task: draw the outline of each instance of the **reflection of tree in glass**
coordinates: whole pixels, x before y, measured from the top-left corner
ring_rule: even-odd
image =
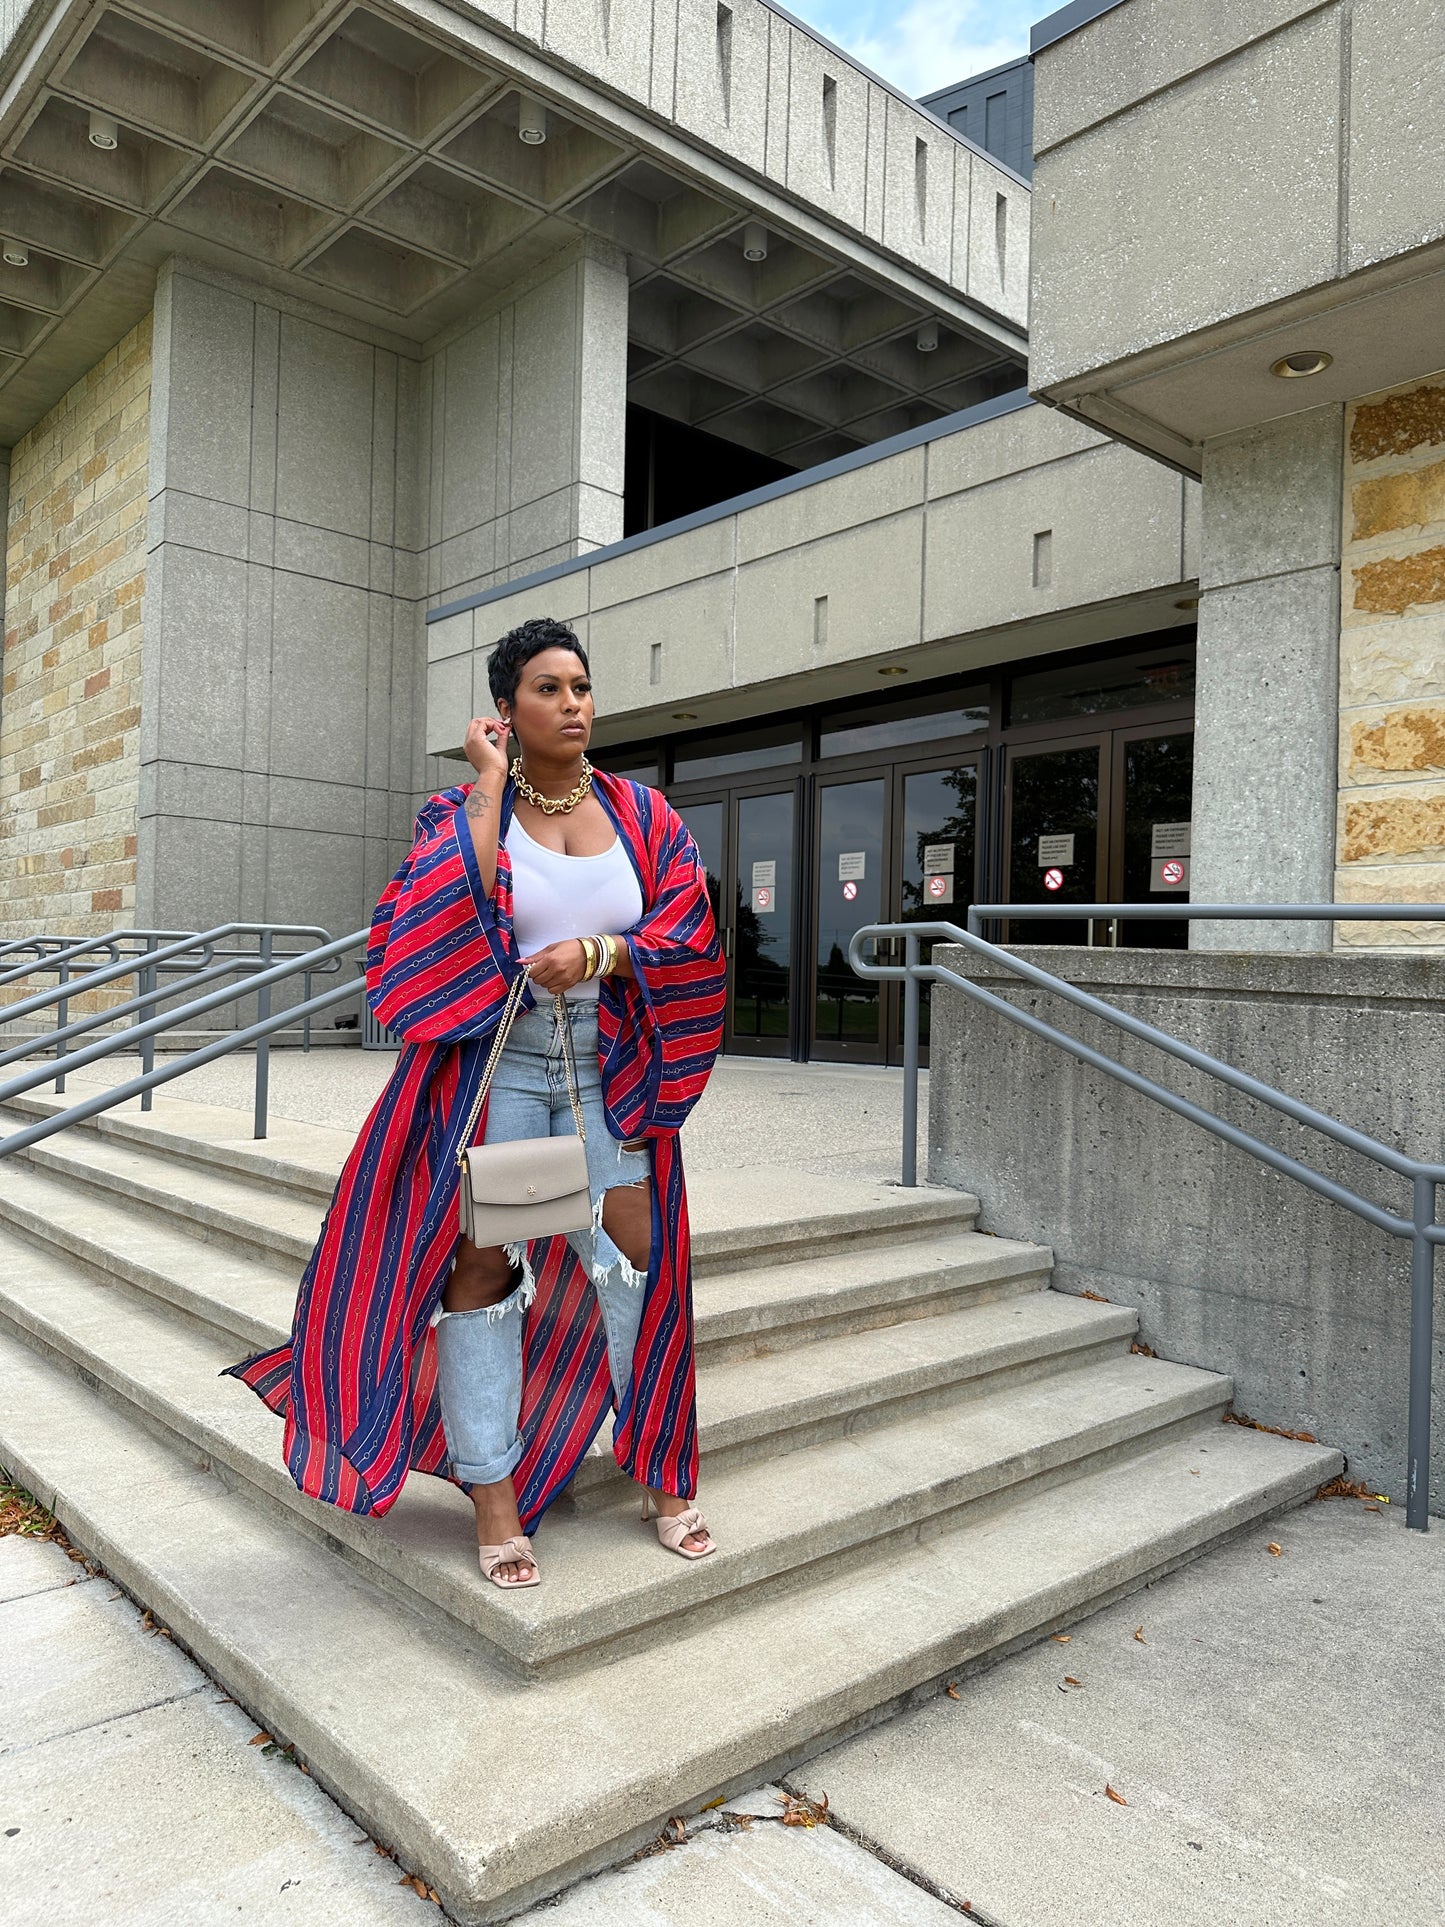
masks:
[[[1038,860],[1038,839],[1045,835],[1073,833],[1076,837],[1074,863],[1064,868],[1064,888],[1057,895],[1061,900],[1091,901],[1095,885],[1099,750],[1090,746],[1017,758],[1012,774],[1011,900],[1018,902],[1043,900],[1043,869]]]
[[[929,775],[955,794],[955,805],[939,827],[917,831],[909,870],[918,873],[905,875],[902,888],[902,916],[904,920],[937,920],[943,912],[924,897],[924,849],[931,844],[951,844],[955,845],[954,900],[945,910],[954,910],[972,900],[972,881],[974,864],[977,774],[972,766],[961,766]]]
[[[1188,732],[1135,741],[1126,746],[1123,899],[1132,902],[1160,901],[1153,891],[1152,831],[1155,823],[1187,821],[1191,816],[1193,736]],[[1119,936],[1126,945],[1156,948],[1185,948],[1189,940],[1186,920],[1174,921],[1123,920]],[[1186,890],[1175,899],[1182,903],[1190,899]]]
[[[1187,821],[1191,812],[1193,735],[1186,733],[1134,742],[1126,747],[1125,846],[1125,897],[1134,902],[1148,899],[1152,862],[1152,834],[1154,823]]]
[[[787,936],[786,916],[782,908],[765,922],[752,907],[739,882],[736,903],[736,961],[734,1007],[734,1027],[748,1034],[763,1034],[763,1007],[787,1004],[788,969],[766,953],[769,947]],[[777,926],[777,917],[783,917],[781,930]]]

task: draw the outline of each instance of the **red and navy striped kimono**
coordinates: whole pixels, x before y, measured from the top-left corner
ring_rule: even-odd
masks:
[[[378,902],[367,954],[367,998],[380,1020],[405,1039],[395,1070],[347,1159],[299,1290],[290,1343],[228,1368],[285,1419],[284,1454],[301,1491],[352,1512],[384,1514],[412,1469],[448,1475],[431,1319],[442,1294],[457,1240],[458,1144],[480,1082],[490,1039],[515,973],[510,862],[500,847],[494,895],[487,897],[462,805],[470,785],[432,797],[418,815],[414,848]],[[633,1374],[614,1428],[616,1460],[633,1478],[686,1498],[696,1491],[697,1461],[689,1227],[678,1130],[705,1086],[720,1044],[725,976],[703,868],[684,823],[659,792],[597,771],[593,784],[634,865],[645,906],[641,922],[625,935],[637,980],[607,978],[598,1005],[600,1073],[609,1126],[617,1137],[649,1141],[653,1181],[651,1256]],[[523,1530],[531,1528],[572,1475],[613,1403],[604,1332],[591,1280],[563,1237],[532,1247],[537,1294],[525,1323],[521,1458],[515,1476]],[[501,807],[504,837],[515,792],[509,780]]]

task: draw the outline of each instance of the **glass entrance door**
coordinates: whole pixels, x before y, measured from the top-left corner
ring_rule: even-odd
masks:
[[[1101,815],[1107,808],[1107,793],[1101,780],[1105,737],[1096,736],[1037,749],[1010,749],[1008,759],[1005,847],[1008,886],[1005,900],[1019,904],[1099,901],[1105,897],[1108,839]],[[1032,920],[1022,916],[1008,919],[1006,943],[1086,943],[1091,939],[1087,919]]]
[[[730,901],[732,905],[731,978],[724,1049],[748,1054],[789,1057],[791,1044],[795,890],[795,789],[791,787],[734,796]]]
[[[1116,731],[1114,747],[1114,792],[1120,803],[1117,809],[1112,869],[1113,900],[1134,903],[1189,902],[1193,747],[1193,728],[1166,730],[1152,727]],[[1117,942],[1130,947],[1188,948],[1187,921],[1122,919]]]
[[[887,782],[882,775],[846,782],[818,783],[816,791],[817,836],[815,874],[815,972],[810,1056],[834,1060],[879,1062],[882,1056],[880,983],[856,976],[848,961],[848,945],[857,929],[882,920],[887,844]]]
[[[907,922],[947,922],[964,926],[969,908],[976,897],[979,848],[979,817],[982,757],[976,756],[944,766],[903,769],[898,774],[899,800],[895,811],[901,837],[897,865],[897,896],[891,920]],[[891,1004],[889,1063],[902,1063],[903,999],[900,986],[889,986]],[[920,1041],[926,1055],[930,1029],[929,985],[920,986]],[[920,947],[922,961],[931,959],[932,945],[925,942]]]

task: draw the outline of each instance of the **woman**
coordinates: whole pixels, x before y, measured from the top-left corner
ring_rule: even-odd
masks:
[[[683,823],[658,792],[592,769],[585,756],[594,713],[586,653],[567,625],[535,618],[500,639],[487,665],[497,716],[473,719],[464,744],[477,781],[431,798],[419,814],[414,848],[378,903],[367,955],[367,1000],[406,1045],[344,1168],[298,1296],[291,1343],[229,1368],[286,1419],[285,1460],[302,1491],[355,1512],[385,1513],[412,1468],[455,1476],[472,1493],[483,1574],[503,1587],[538,1583],[529,1535],[615,1405],[614,1456],[656,1501],[660,1542],[689,1558],[714,1548],[696,1505],[696,1439],[688,1220],[677,1131],[706,1084],[721,1038],[724,971],[701,862]],[[457,1156],[507,994],[523,967],[529,978],[477,1129],[487,1144],[573,1130],[555,995],[566,998],[584,1122],[594,1229],[517,1248],[479,1250],[457,1234]],[[508,738],[521,749],[514,776],[508,772]]]

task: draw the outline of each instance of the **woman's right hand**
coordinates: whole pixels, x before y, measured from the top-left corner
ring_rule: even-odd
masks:
[[[508,772],[507,744],[511,725],[493,717],[474,717],[469,723],[464,740],[464,754],[479,776],[504,780]]]

